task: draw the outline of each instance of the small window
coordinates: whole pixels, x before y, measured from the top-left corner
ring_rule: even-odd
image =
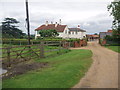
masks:
[[[39,31],[37,31],[37,34],[39,34]]]
[[[77,30],[76,33],[77,35]]]
[[[65,30],[66,35],[67,34],[67,30]]]
[[[71,33],[74,34],[74,32]]]
[[[70,30],[69,33],[70,34],[71,34]]]

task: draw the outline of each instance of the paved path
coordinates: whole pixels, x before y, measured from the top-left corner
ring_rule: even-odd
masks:
[[[74,88],[118,88],[118,53],[115,52],[99,45],[97,42],[89,42],[87,47],[79,48],[75,48],[78,49],[88,49],[92,50],[93,54],[93,63],[91,67],[86,74],[80,81],[78,84],[73,87]]]

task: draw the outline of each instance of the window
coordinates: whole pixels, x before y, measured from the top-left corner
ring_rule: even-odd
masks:
[[[71,34],[70,30],[69,33],[70,34]]]
[[[65,34],[67,34],[67,30],[65,30]]]
[[[37,31],[37,34],[39,34],[39,31]]]
[[[77,30],[76,33],[77,35]]]
[[[71,33],[74,34],[74,32]]]

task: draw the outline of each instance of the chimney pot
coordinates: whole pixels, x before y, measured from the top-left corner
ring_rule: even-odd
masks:
[[[48,21],[46,21],[46,26],[48,26]]]
[[[53,24],[52,20],[51,23],[52,24]]]
[[[77,28],[80,28],[80,26],[79,24]]]
[[[55,22],[55,26],[56,28],[58,24],[56,23],[58,22]]]
[[[61,26],[61,20],[60,18],[59,23]]]

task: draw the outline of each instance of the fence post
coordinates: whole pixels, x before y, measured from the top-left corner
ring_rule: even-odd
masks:
[[[44,43],[45,42],[41,41],[40,48],[40,58],[44,58]]]
[[[33,46],[33,41],[31,41],[31,42]]]
[[[8,66],[9,68],[11,66],[10,55],[10,47],[8,47],[7,50],[7,54]]]
[[[68,42],[69,44],[69,49],[71,47],[70,42]]]
[[[59,43],[59,47],[61,47],[61,40]]]
[[[20,40],[20,44],[21,46],[21,42]]]
[[[66,44],[65,46],[65,41],[62,42],[63,48],[65,48]]]

